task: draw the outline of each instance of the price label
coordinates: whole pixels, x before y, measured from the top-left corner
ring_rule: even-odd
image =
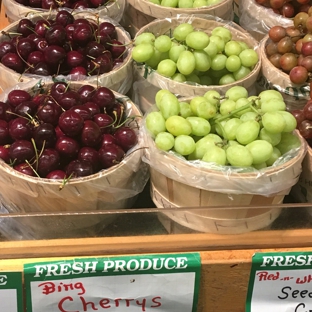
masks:
[[[147,255],[103,258],[88,258],[49,262],[24,264],[24,280],[26,291],[27,312],[89,312],[93,311],[126,312],[150,311],[159,312],[168,312],[173,311],[196,312],[199,286],[201,261],[199,253],[187,253],[183,254]]]
[[[1,311],[12,312],[23,312],[23,295],[22,272],[0,272],[0,299]]]
[[[284,253],[256,253],[253,257],[246,303],[246,312],[277,312],[312,312],[312,252],[286,252]]]

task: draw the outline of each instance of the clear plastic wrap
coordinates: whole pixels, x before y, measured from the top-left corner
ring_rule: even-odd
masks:
[[[66,80],[84,81],[87,83],[102,85],[122,94],[126,94],[131,89],[133,80],[133,63],[131,55],[131,51],[132,47],[130,34],[122,28],[120,24],[114,20],[108,17],[99,18],[99,22],[103,22],[106,21],[112,23],[116,28],[118,40],[125,44],[127,51],[123,63],[117,66],[109,72],[98,76],[97,75],[91,76],[85,76],[67,75]],[[37,75],[33,75],[25,73],[24,74],[20,74],[0,63],[0,83],[2,90],[14,87],[14,85],[21,82],[26,83],[34,79],[38,80],[40,77]],[[16,33],[18,21],[16,21],[4,28],[0,36],[0,42],[6,41],[11,35],[6,35],[6,33]],[[41,14],[31,13],[26,16],[31,20],[35,21],[39,19],[56,16],[56,12],[52,12],[48,13],[46,12]],[[83,13],[76,13],[75,18],[83,17],[96,22],[97,17],[93,14],[85,12]]]
[[[104,18],[108,17],[118,22],[120,21],[123,15],[125,9],[125,5],[126,1],[124,0],[110,1],[105,5],[95,9],[83,9],[84,12],[88,12],[92,14],[98,14],[100,18]],[[20,4],[14,0],[3,0],[3,5],[7,16],[10,22],[14,22],[22,18],[27,14],[31,12],[43,13],[50,11],[43,9],[30,7]],[[81,9],[77,9],[74,11],[78,12],[82,11]]]
[[[226,21],[217,17],[209,15],[200,15],[202,14],[191,15],[181,14],[173,18],[157,19],[139,30],[136,36],[138,36],[144,32],[151,32],[155,35],[166,34],[170,34],[173,28],[182,23],[191,23],[195,29],[202,30],[209,34],[211,33],[212,29],[218,26],[223,26],[231,30],[233,40],[240,40],[245,42],[250,47],[254,49],[258,52],[258,42],[248,33],[234,22],[230,21]],[[260,72],[261,64],[261,59],[259,54],[259,61],[248,75],[242,79],[229,84],[216,86],[217,85],[201,85],[194,83],[185,83],[177,82],[171,79],[158,74],[157,71],[144,64],[134,62],[134,76],[138,75],[146,80],[154,86],[160,89],[167,89],[174,93],[187,97],[189,96],[202,95],[209,90],[216,89],[221,90],[226,90],[235,85],[243,86],[249,90],[253,88]]]
[[[259,41],[267,34],[269,29],[273,26],[277,25],[288,26],[292,26],[294,22],[290,19],[286,18],[281,15],[274,13],[272,9],[262,6],[256,3],[255,0],[239,0],[239,22],[241,26]]]

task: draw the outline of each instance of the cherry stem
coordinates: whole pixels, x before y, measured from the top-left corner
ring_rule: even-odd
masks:
[[[63,180],[62,183],[59,187],[59,191],[60,191],[64,188],[67,183],[69,183],[70,180],[73,174],[72,172],[69,177],[66,178],[66,176]]]

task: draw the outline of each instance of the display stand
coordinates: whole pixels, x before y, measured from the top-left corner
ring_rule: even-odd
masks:
[[[201,284],[199,296],[198,312],[228,311],[235,312],[244,311],[252,257],[255,252],[312,251],[312,236],[308,220],[306,228],[294,227],[283,229],[266,230],[247,233],[239,235],[221,235],[205,233],[194,233],[180,234],[174,231],[167,233],[152,235],[131,235],[107,237],[95,237],[59,239],[0,241],[0,271],[22,271],[24,263],[81,257],[89,257],[132,254],[195,252],[200,253],[202,267],[201,272]],[[7,25],[7,21],[1,9],[0,24],[1,29]],[[137,213],[156,213],[148,209],[141,210]],[[290,209],[303,209],[305,208],[291,208],[292,205],[284,205]],[[176,225],[172,223],[168,225],[173,229]]]

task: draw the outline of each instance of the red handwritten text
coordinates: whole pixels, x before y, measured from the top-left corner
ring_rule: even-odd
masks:
[[[297,278],[296,281],[297,284],[301,284],[310,283],[312,280],[312,276],[310,275],[306,275],[308,276],[304,276],[303,279]]]
[[[42,294],[48,295],[56,292],[60,293],[61,292],[66,292],[72,290],[79,290],[78,295],[82,295],[85,294],[85,289],[83,285],[83,283],[79,282],[64,284],[66,283],[61,282],[58,284],[53,283],[55,282],[44,282],[40,284],[39,283],[38,287],[42,287]]]
[[[279,272],[276,272],[276,274],[271,273],[270,275],[269,272],[265,271],[261,271],[263,272],[259,272],[256,274],[259,278],[259,281],[273,280],[277,280],[279,277]]]

